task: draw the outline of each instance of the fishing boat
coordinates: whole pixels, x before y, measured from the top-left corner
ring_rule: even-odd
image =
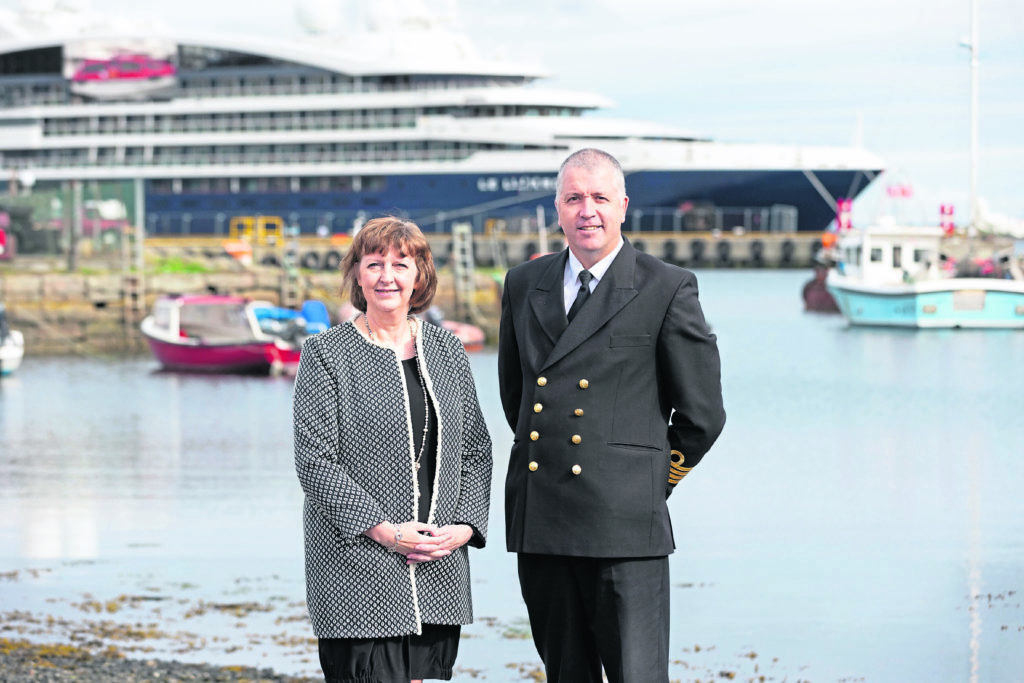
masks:
[[[24,354],[24,339],[21,332],[10,328],[7,318],[5,306],[0,302],[0,376],[12,374],[20,365]]]
[[[938,226],[900,226],[890,222],[882,222],[868,228],[850,230],[839,238],[835,254],[836,265],[828,274],[826,285],[846,320],[852,325],[922,328],[1024,328],[1024,277],[1021,273],[1021,263],[1024,258],[1024,240],[979,262],[969,258],[958,262],[942,249],[946,232]],[[980,276],[986,270],[988,277]]]
[[[156,300],[152,313],[142,321],[141,330],[157,360],[164,369],[195,372],[281,374],[297,368],[302,338],[299,334],[291,338],[266,332],[261,326],[253,302],[241,297],[215,294],[161,296]]]
[[[976,253],[976,235],[981,219],[976,189],[978,160],[978,37],[977,2],[971,2],[971,40],[965,45],[970,49],[971,114],[970,149],[970,215],[965,237],[956,234],[955,225],[935,226],[901,226],[889,217],[868,228],[840,228],[834,255],[835,267],[828,274],[826,285],[850,325],[893,326],[916,328],[1024,328],[1024,240],[1004,238],[1004,246],[984,256]],[[963,240],[967,246],[957,259],[951,254],[953,248]]]
[[[625,225],[636,231],[731,230],[739,226],[748,232],[822,231],[834,217],[837,200],[859,195],[885,167],[881,158],[859,147],[726,142],[674,125],[599,116],[614,105],[605,95],[545,86],[546,71],[539,65],[483,57],[466,36],[423,8],[405,7],[360,28],[350,22],[344,35],[311,32],[297,39],[130,25],[75,3],[58,3],[63,20],[48,22],[36,7],[30,15],[0,15],[0,168],[13,182],[30,184],[36,193],[52,191],[71,181],[136,183],[137,212],[149,237],[228,236],[233,218],[276,216],[302,236],[349,233],[375,214],[401,211],[428,232],[448,232],[454,222],[502,221],[517,230],[544,222],[537,209],[551,209],[558,165],[573,150],[597,145],[618,157],[626,173],[630,199]],[[379,10],[367,2],[367,16]]]

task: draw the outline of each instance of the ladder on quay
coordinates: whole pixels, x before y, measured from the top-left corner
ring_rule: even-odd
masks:
[[[145,305],[145,285],[142,273],[134,272],[126,272],[122,278],[122,324],[126,333],[125,338],[126,344],[131,348],[135,346],[131,340],[138,340],[141,347],[141,340],[138,335],[140,325],[146,314]]]
[[[468,223],[454,223],[452,227],[452,266],[454,283],[455,307],[452,318],[464,322],[476,322],[482,317],[476,305],[475,277],[474,268],[475,264],[474,255],[472,225]]]

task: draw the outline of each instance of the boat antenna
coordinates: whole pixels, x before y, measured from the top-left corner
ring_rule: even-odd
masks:
[[[978,56],[979,35],[978,30],[978,5],[977,0],[971,0],[970,39],[961,44],[970,51],[970,121],[969,198],[969,223],[967,227],[968,242],[970,246],[979,223],[977,192],[978,142],[978,101],[979,97],[978,74],[979,61]]]

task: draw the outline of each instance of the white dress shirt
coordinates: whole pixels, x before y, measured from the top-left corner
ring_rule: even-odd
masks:
[[[574,301],[581,285],[579,274],[585,268],[570,249],[563,277],[563,290],[564,306],[567,314]],[[612,262],[622,248],[624,241],[620,236],[619,242],[612,252],[588,269],[593,276],[588,289],[592,293],[609,268]]]

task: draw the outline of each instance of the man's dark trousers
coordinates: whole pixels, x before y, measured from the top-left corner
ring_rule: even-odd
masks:
[[[668,558],[596,558],[518,553],[518,563],[521,589],[533,629],[533,637],[546,669],[549,683],[602,683],[602,663],[609,683],[667,683],[670,612],[669,597],[670,591]]]

